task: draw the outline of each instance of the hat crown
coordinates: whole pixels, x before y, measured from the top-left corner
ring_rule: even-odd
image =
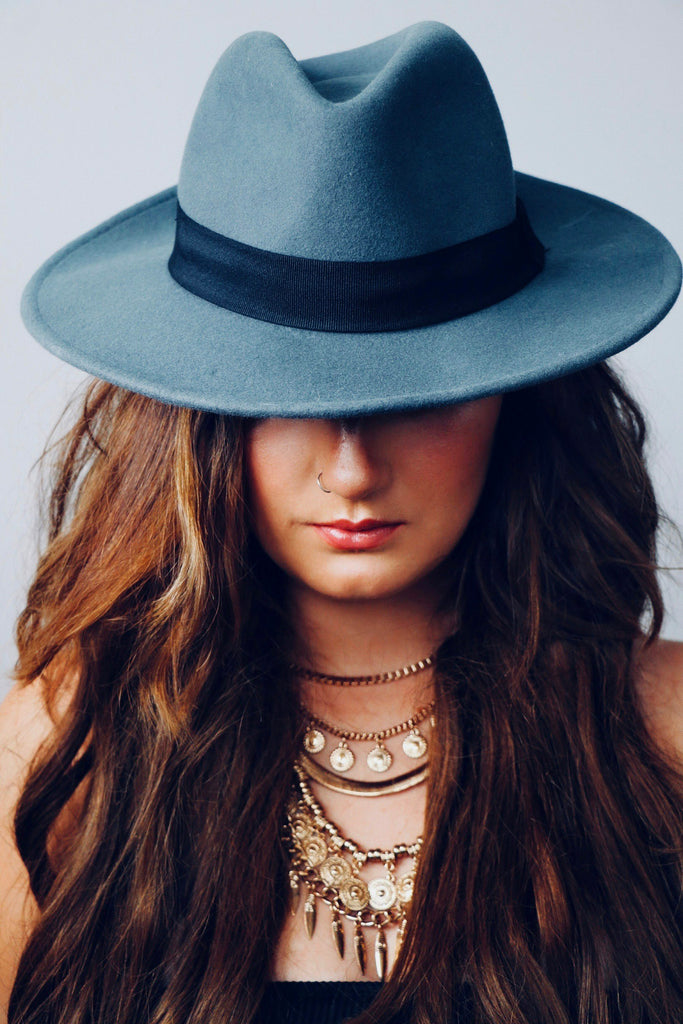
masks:
[[[329,260],[385,260],[414,256],[456,244],[506,226],[515,216],[514,175],[502,120],[486,75],[472,50],[456,32],[439,22],[426,21],[362,47],[297,62],[281,38],[269,32],[250,32],[236,39],[219,60],[200,99],[185,148],[178,189],[179,203],[190,218],[218,233],[259,248],[290,255]]]

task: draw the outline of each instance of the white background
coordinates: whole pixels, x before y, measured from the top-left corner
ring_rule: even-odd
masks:
[[[681,130],[683,6],[679,0],[470,0],[466,3],[417,0],[345,0],[341,3],[179,0],[0,0],[0,94],[3,103],[1,204],[2,228],[0,409],[3,468],[0,502],[2,585],[0,592],[0,696],[7,687],[14,658],[12,631],[36,557],[36,472],[30,472],[69,394],[84,376],[41,349],[24,330],[18,311],[21,289],[36,267],[57,248],[119,210],[175,182],[190,120],[209,72],[224,49],[241,33],[262,28],[281,36],[298,59],[362,45],[423,19],[443,20],[462,34],[483,62],[503,114],[516,168],[596,193],[630,208],[655,224],[683,252],[682,149]],[[651,465],[662,506],[677,523],[683,522],[683,300],[650,336],[617,359],[651,419]],[[683,572],[662,574],[668,608],[664,635],[683,639]],[[681,548],[663,548],[659,560],[682,565]]]

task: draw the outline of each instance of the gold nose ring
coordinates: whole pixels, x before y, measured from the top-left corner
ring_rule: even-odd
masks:
[[[317,479],[317,483],[321,490],[325,493],[331,493],[331,491],[325,488],[321,481],[322,474],[322,470],[318,475]]]

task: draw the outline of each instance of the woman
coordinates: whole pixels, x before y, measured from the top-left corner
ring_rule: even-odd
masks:
[[[654,563],[658,510],[643,459],[644,417],[604,359],[642,336],[668,311],[680,287],[680,265],[665,239],[644,221],[597,198],[513,173],[498,109],[476,58],[452,29],[428,21],[358,50],[297,62],[276,36],[251,32],[227,50],[209,81],[188,139],[179,186],[113,219],[50,259],[28,286],[23,313],[40,341],[97,376],[57,454],[48,542],[18,624],[17,686],[3,708],[6,871],[2,962],[9,1021],[393,1020],[511,1022],[674,1022],[683,1012],[683,936],[679,909],[683,874],[683,646],[658,639],[663,610]]]

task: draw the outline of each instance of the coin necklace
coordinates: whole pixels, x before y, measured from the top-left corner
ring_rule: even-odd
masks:
[[[323,750],[326,744],[324,732],[329,733],[339,739],[339,744],[330,752],[329,763],[336,772],[346,772],[354,765],[356,758],[353,752],[348,746],[348,742],[372,742],[374,746],[367,755],[367,765],[373,772],[384,773],[389,769],[394,759],[384,744],[384,740],[404,732],[408,732],[402,743],[403,752],[412,759],[419,759],[427,753],[427,741],[417,726],[430,716],[436,704],[435,699],[405,721],[380,731],[360,732],[341,729],[311,714],[305,706],[301,705],[301,710],[308,720],[308,727],[303,738],[303,746],[306,753],[315,754]]]
[[[305,772],[299,762],[295,762],[297,781],[287,806],[287,820],[283,834],[291,859],[289,876],[292,895],[291,913],[296,914],[301,894],[305,889],[304,922],[308,937],[313,938],[317,920],[316,901],[320,899],[332,908],[332,938],[340,958],[346,956],[342,916],[354,923],[354,953],[361,973],[365,974],[368,956],[363,929],[375,929],[374,957],[376,972],[381,982],[386,978],[387,959],[386,926],[395,923],[399,924],[398,942],[400,946],[407,920],[407,910],[412,897],[418,855],[422,846],[422,836],[410,844],[398,844],[389,850],[365,850],[342,834],[325,815],[312,793]],[[366,882],[359,873],[364,864],[377,861],[385,865],[386,875]],[[408,873],[398,877],[396,871],[397,861],[410,857],[414,863]]]

